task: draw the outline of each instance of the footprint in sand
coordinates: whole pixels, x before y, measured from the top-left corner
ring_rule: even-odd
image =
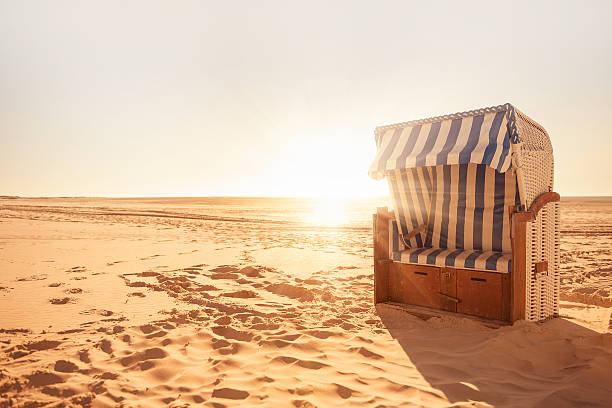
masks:
[[[145,336],[148,340],[149,339],[160,337],[163,337],[167,335],[168,333],[169,332],[162,330],[160,330],[149,334]]]
[[[138,273],[137,276],[140,277],[155,277],[160,275],[160,273],[152,271],[143,271],[145,272]],[[121,276],[125,276],[127,275],[123,275]]]
[[[142,332],[146,335],[147,335],[156,331],[162,330],[161,329],[161,328],[157,326],[150,324],[144,324],[146,325],[142,325],[139,327]]]
[[[362,346],[363,347],[354,347],[348,348],[349,352],[357,352],[363,356],[370,359],[381,359],[385,358],[383,356],[372,351]]]
[[[215,280],[224,279],[228,279],[235,280],[239,278],[239,275],[235,273],[227,272],[217,272],[210,276],[211,279]]]
[[[18,350],[10,351],[8,351],[13,349],[10,349],[5,351],[10,358],[13,359],[18,359],[25,356],[32,354],[23,350]]]
[[[85,330],[83,329],[70,329],[66,330],[58,331],[57,334],[69,334],[82,332]]]
[[[341,325],[343,322],[343,320],[338,318],[331,318],[333,319],[329,319],[322,322],[322,325],[328,327],[335,327]]]
[[[240,269],[238,272],[248,277],[263,277],[263,275],[260,270],[256,268],[251,266],[247,266],[247,267]]]
[[[196,275],[201,273],[203,269],[204,265],[205,264],[199,264],[201,265],[196,265],[189,267],[180,269],[182,270],[180,271],[186,272],[193,275]]]
[[[303,302],[309,302],[314,300],[314,296],[313,292],[305,288],[297,286],[290,285],[285,283],[274,284],[268,285],[265,289],[270,292],[283,296],[299,300]]]
[[[87,364],[91,363],[91,360],[89,356],[89,350],[80,350],[78,353],[80,361]]]
[[[250,395],[249,392],[242,390],[230,388],[220,388],[213,390],[212,397],[215,398],[238,400],[246,399]]]
[[[274,379],[267,376],[256,377],[256,381],[269,383],[273,383],[275,381]]]
[[[78,366],[74,363],[66,360],[57,360],[54,366],[54,370],[58,372],[69,373],[74,372],[78,370]]]
[[[18,359],[33,353],[37,351],[41,351],[53,349],[57,348],[61,343],[60,341],[42,340],[40,341],[32,342],[21,345],[17,345],[6,350],[5,351],[10,358],[14,359]]]
[[[50,372],[42,371],[35,371],[34,373],[25,376],[28,380],[28,385],[31,387],[41,387],[53,384],[62,383],[65,381],[58,375]]]
[[[236,343],[232,343],[224,339],[212,338],[212,345],[213,349],[217,350],[221,355],[235,354],[239,352],[240,348],[240,344]]]
[[[119,376],[118,374],[110,372],[107,371],[107,372],[102,373],[99,377],[100,379],[107,380],[114,380],[118,378]]]
[[[83,293],[83,289],[79,288],[71,288],[64,290],[64,293],[71,294],[78,294]]]
[[[270,338],[274,339],[278,339],[293,342],[302,336],[302,334],[298,333],[296,334],[289,334],[274,336]]]
[[[62,297],[64,298],[55,298],[49,299],[49,302],[52,304],[57,305],[61,305],[66,304],[70,302],[74,302],[75,300],[71,298],[67,297]]]
[[[214,333],[227,339],[229,339],[247,342],[251,342],[254,336],[251,332],[240,331],[228,326],[216,326],[212,327],[213,334]]]
[[[308,401],[304,400],[293,400],[292,403],[293,406],[297,408],[317,408],[316,406]]]
[[[356,266],[339,266],[336,268],[334,269],[341,270],[345,270],[358,269],[358,267]]]
[[[225,326],[229,325],[232,321],[230,317],[228,316],[222,316],[215,320],[214,319],[214,323],[218,325]]]
[[[24,345],[25,348],[31,351],[42,351],[52,349],[54,349],[62,343],[61,341],[51,340],[41,340],[34,342],[28,343]]]
[[[150,285],[146,283],[141,281],[136,281],[138,282],[132,282],[126,283],[126,286],[131,287],[147,287]]]
[[[113,353],[112,346],[110,340],[106,339],[102,339],[97,345],[97,347],[101,349],[104,352],[108,354],[112,354]]]
[[[74,396],[76,393],[76,391],[70,388],[65,388],[54,386],[45,386],[41,391],[41,392],[50,396],[61,398],[65,400],[70,397]],[[88,403],[92,402],[87,399]],[[84,403],[84,401],[80,401],[78,402]]]
[[[354,391],[349,388],[339,384],[334,384],[336,387],[336,391],[339,396],[344,399],[347,399],[351,397]]]
[[[307,334],[320,339],[326,339],[329,337],[333,336],[338,335],[338,333],[330,332],[332,331],[318,330],[311,330],[304,332]]]
[[[278,348],[283,348],[288,347],[293,345],[293,343],[292,342],[278,339],[274,340],[267,340],[263,343],[265,344],[269,344],[274,346]]]
[[[329,367],[330,365],[311,360],[304,360],[289,356],[280,356],[270,360],[273,362],[280,362],[291,365],[295,363],[297,365],[304,368],[315,370],[325,367]]]
[[[107,317],[111,316],[115,313],[113,312],[108,310],[100,309],[90,309],[86,310],[83,310],[79,312],[79,314],[90,315],[96,314],[102,316]]]
[[[236,298],[253,298],[257,297],[256,293],[254,291],[248,290],[238,290],[240,291],[231,292],[221,293],[221,296]]]
[[[204,284],[206,285],[199,285],[197,288],[198,291],[215,291],[222,290],[217,287],[213,285],[208,285]]]
[[[48,275],[46,274],[40,274],[36,275],[32,275],[27,277],[22,277],[15,280],[19,282],[34,281],[43,280],[47,279]]]
[[[149,257],[140,258],[140,260],[148,260],[158,257],[163,256],[160,254],[154,254],[156,255],[147,256]]]
[[[214,273],[234,272],[238,271],[240,269],[236,267],[231,265],[221,265],[209,270]]]
[[[143,363],[147,362],[151,360],[155,360],[162,359],[168,356],[168,353],[162,349],[157,347],[149,348],[141,352],[137,352],[122,358],[118,361],[125,367],[132,366],[136,363]],[[153,366],[152,362],[151,362],[144,366],[147,369]]]

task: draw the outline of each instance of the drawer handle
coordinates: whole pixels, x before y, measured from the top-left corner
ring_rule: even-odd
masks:
[[[473,281],[486,282],[486,279],[482,278],[471,277],[470,279]]]
[[[415,271],[414,272],[414,273],[420,275],[427,276],[427,272]]]

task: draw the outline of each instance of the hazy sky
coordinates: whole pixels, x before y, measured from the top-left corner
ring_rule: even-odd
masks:
[[[514,1],[510,2],[308,1],[164,1],[0,1],[0,194],[129,196],[142,195],[249,195],[253,196],[388,195],[386,183],[370,180],[366,172],[375,154],[374,126],[510,102],[548,129],[555,150],[556,188],[562,195],[612,195],[612,45],[611,2]]]

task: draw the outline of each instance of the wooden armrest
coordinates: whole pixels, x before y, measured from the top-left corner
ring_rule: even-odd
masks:
[[[536,198],[530,207],[529,211],[533,213],[535,218],[542,207],[551,202],[556,202],[560,201],[560,195],[555,192],[548,192],[540,195]]]
[[[395,216],[394,215],[391,211],[390,213],[387,207],[377,207],[377,209],[376,216],[382,218],[380,219],[388,220],[393,218]]]
[[[517,221],[526,222],[535,220],[538,213],[545,205],[552,202],[556,202],[560,201],[560,195],[555,192],[548,192],[540,195],[534,200],[530,207],[528,211],[520,212],[514,214],[515,220]]]

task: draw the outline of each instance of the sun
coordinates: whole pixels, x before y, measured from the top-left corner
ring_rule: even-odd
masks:
[[[347,213],[347,200],[341,198],[331,197],[327,197],[314,200],[312,208],[307,217],[307,222],[319,225],[331,226],[344,225],[348,220]]]

